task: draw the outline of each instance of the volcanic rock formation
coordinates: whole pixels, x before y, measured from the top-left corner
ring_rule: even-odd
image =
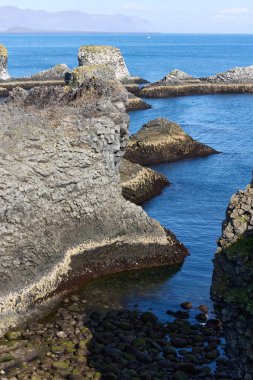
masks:
[[[184,159],[185,158],[190,158],[204,156],[217,153],[218,152],[202,143],[195,141],[188,135],[187,135],[179,125],[163,118],[158,118],[144,125],[137,134],[131,136],[125,156],[125,158],[132,162],[145,166]]]
[[[8,58],[8,54],[7,50],[4,46],[0,44],[0,80],[5,80],[9,78],[9,75],[7,69]]]
[[[104,65],[108,66],[114,70],[116,76],[116,79],[121,80],[130,79],[131,77],[123,57],[119,49],[109,46],[102,46],[86,45],[80,47],[78,55],[79,66],[89,66]]]
[[[250,185],[244,191],[240,191],[232,197],[227,212],[226,219],[223,224],[223,231],[222,236],[218,243],[219,248],[215,256],[213,278],[211,294],[215,307],[216,311],[222,322],[226,336],[227,348],[228,353],[231,357],[234,365],[234,379],[253,379],[253,269],[253,180]]]
[[[32,76],[33,79],[41,79],[39,80],[46,79],[64,79],[65,74],[71,71],[66,64],[59,64],[47,70],[45,70],[33,75]]]
[[[166,177],[148,168],[142,167],[141,165],[135,164],[127,160],[123,159],[120,169],[121,183],[123,194],[124,197],[132,202],[137,204],[141,204],[153,197],[160,194],[162,192],[163,188],[169,185],[169,182]]]
[[[20,314],[57,291],[67,289],[95,277],[115,272],[146,267],[181,263],[187,254],[186,250],[170,232],[165,231],[161,225],[147,216],[143,209],[123,199],[119,175],[119,167],[128,142],[128,117],[125,111],[127,103],[127,92],[119,82],[107,82],[97,79],[91,79],[85,81],[77,90],[68,90],[59,86],[34,88],[29,93],[22,89],[14,90],[7,104],[0,106],[1,133],[0,146],[0,258],[0,321],[11,322]]]
[[[172,71],[162,79],[143,88],[140,92],[140,96],[144,97],[157,98],[169,97],[187,95],[212,94],[235,93],[253,93],[253,66],[249,66],[247,67],[237,67],[222,73],[207,77],[193,77],[190,75],[177,69]]]

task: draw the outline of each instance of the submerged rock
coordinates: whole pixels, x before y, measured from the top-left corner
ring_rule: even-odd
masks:
[[[213,278],[211,291],[211,295],[215,305],[215,309],[223,325],[225,333],[227,346],[227,352],[231,356],[234,370],[233,378],[244,379],[253,379],[253,289],[252,285],[253,273],[253,184],[251,183],[244,191],[240,191],[232,197],[227,212],[226,219],[223,224],[223,231],[222,236],[218,243],[219,247],[215,256]]]
[[[0,107],[1,131],[0,148],[0,236],[1,240],[0,253],[0,322],[15,324],[18,315],[58,291],[70,288],[92,278],[110,273],[150,266],[170,265],[182,262],[188,251],[177,240],[174,235],[166,231],[158,222],[153,220],[141,209],[123,198],[119,177],[119,167],[128,142],[128,125],[129,119],[125,111],[127,103],[127,92],[119,82],[107,82],[97,79],[91,79],[85,81],[78,89],[69,91],[59,86],[34,88],[29,92],[18,88],[14,91],[7,104]]]
[[[104,65],[108,66],[114,70],[117,80],[121,80],[130,79],[131,77],[123,57],[119,49],[111,46],[101,46],[89,45],[85,45],[80,47],[78,55],[79,66],[85,66]]]
[[[66,64],[60,64],[51,68],[40,72],[31,76],[31,78],[36,79],[41,79],[39,80],[46,79],[64,79],[66,73],[70,73],[71,71]]]
[[[141,204],[146,201],[155,196],[160,194],[164,188],[170,184],[166,177],[152,170],[133,163],[124,159],[122,162],[120,169],[121,183],[123,194],[124,197],[132,202],[137,204]]]
[[[202,143],[195,141],[188,135],[187,135],[179,125],[163,118],[160,118],[153,120],[143,126],[139,132],[131,137],[126,151],[125,158],[132,162],[142,165],[150,165],[179,160],[186,158],[190,158],[204,156],[217,153],[218,152]]]
[[[0,43],[0,80],[6,80],[10,78],[10,77],[7,70],[8,57],[8,53],[6,48],[2,45]]]

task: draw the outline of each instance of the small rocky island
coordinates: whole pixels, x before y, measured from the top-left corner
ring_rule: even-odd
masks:
[[[253,179],[251,183],[244,191],[240,191],[232,197],[227,211],[227,215],[223,225],[223,233],[218,243],[219,247],[215,257],[213,279],[211,294],[217,312],[222,321],[226,337],[227,347],[227,352],[231,356],[233,365],[233,378],[249,380],[253,378],[253,348],[252,344],[253,334],[253,289],[252,285],[253,273]]]
[[[149,122],[142,127],[137,134],[131,136],[126,152],[125,157],[130,161],[145,166],[180,160],[186,158],[201,157],[210,155],[218,152],[202,143],[197,142],[184,132],[182,128],[177,124],[163,118],[159,118]]]
[[[172,71],[160,80],[145,87],[139,92],[140,96],[148,98],[162,98],[187,95],[221,94],[234,93],[253,93],[253,66],[249,66],[247,67],[237,67],[222,73],[207,77],[194,77],[180,70],[176,69]]]

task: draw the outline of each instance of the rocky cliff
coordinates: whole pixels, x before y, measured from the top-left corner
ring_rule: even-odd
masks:
[[[56,291],[67,289],[95,277],[114,272],[145,267],[181,263],[188,251],[176,240],[174,235],[164,230],[159,223],[149,218],[141,208],[125,200],[122,196],[119,175],[119,168],[128,140],[128,117],[125,111],[127,103],[127,94],[123,86],[118,82],[107,82],[97,79],[91,79],[86,81],[76,90],[70,90],[59,86],[34,88],[30,92],[20,89],[14,90],[7,104],[0,106],[1,134],[0,145],[0,235],[1,240],[0,255],[0,321],[7,319],[8,323],[33,305],[42,301]]]
[[[2,45],[0,43],[0,80],[5,80],[9,78],[8,71],[7,72],[8,54],[7,49]]]
[[[80,47],[78,55],[79,66],[89,66],[104,65],[112,68],[115,73],[117,79],[122,81],[123,80],[130,79],[131,77],[126,65],[123,57],[119,49],[109,46],[100,46],[86,45]]]
[[[226,336],[228,354],[232,357],[234,366],[234,379],[253,380],[253,284],[253,180],[250,185],[244,191],[240,191],[232,197],[227,212],[226,219],[223,225],[223,231],[222,236],[218,243],[219,247],[215,257],[213,279],[211,294],[217,312],[223,323],[224,329]]]

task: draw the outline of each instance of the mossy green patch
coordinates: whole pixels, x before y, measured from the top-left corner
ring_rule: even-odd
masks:
[[[246,238],[242,238],[238,240],[238,241],[227,248],[224,251],[226,255],[229,260],[234,261],[238,258],[243,258],[248,260],[252,260],[252,267],[253,265],[253,237],[250,237]]]

